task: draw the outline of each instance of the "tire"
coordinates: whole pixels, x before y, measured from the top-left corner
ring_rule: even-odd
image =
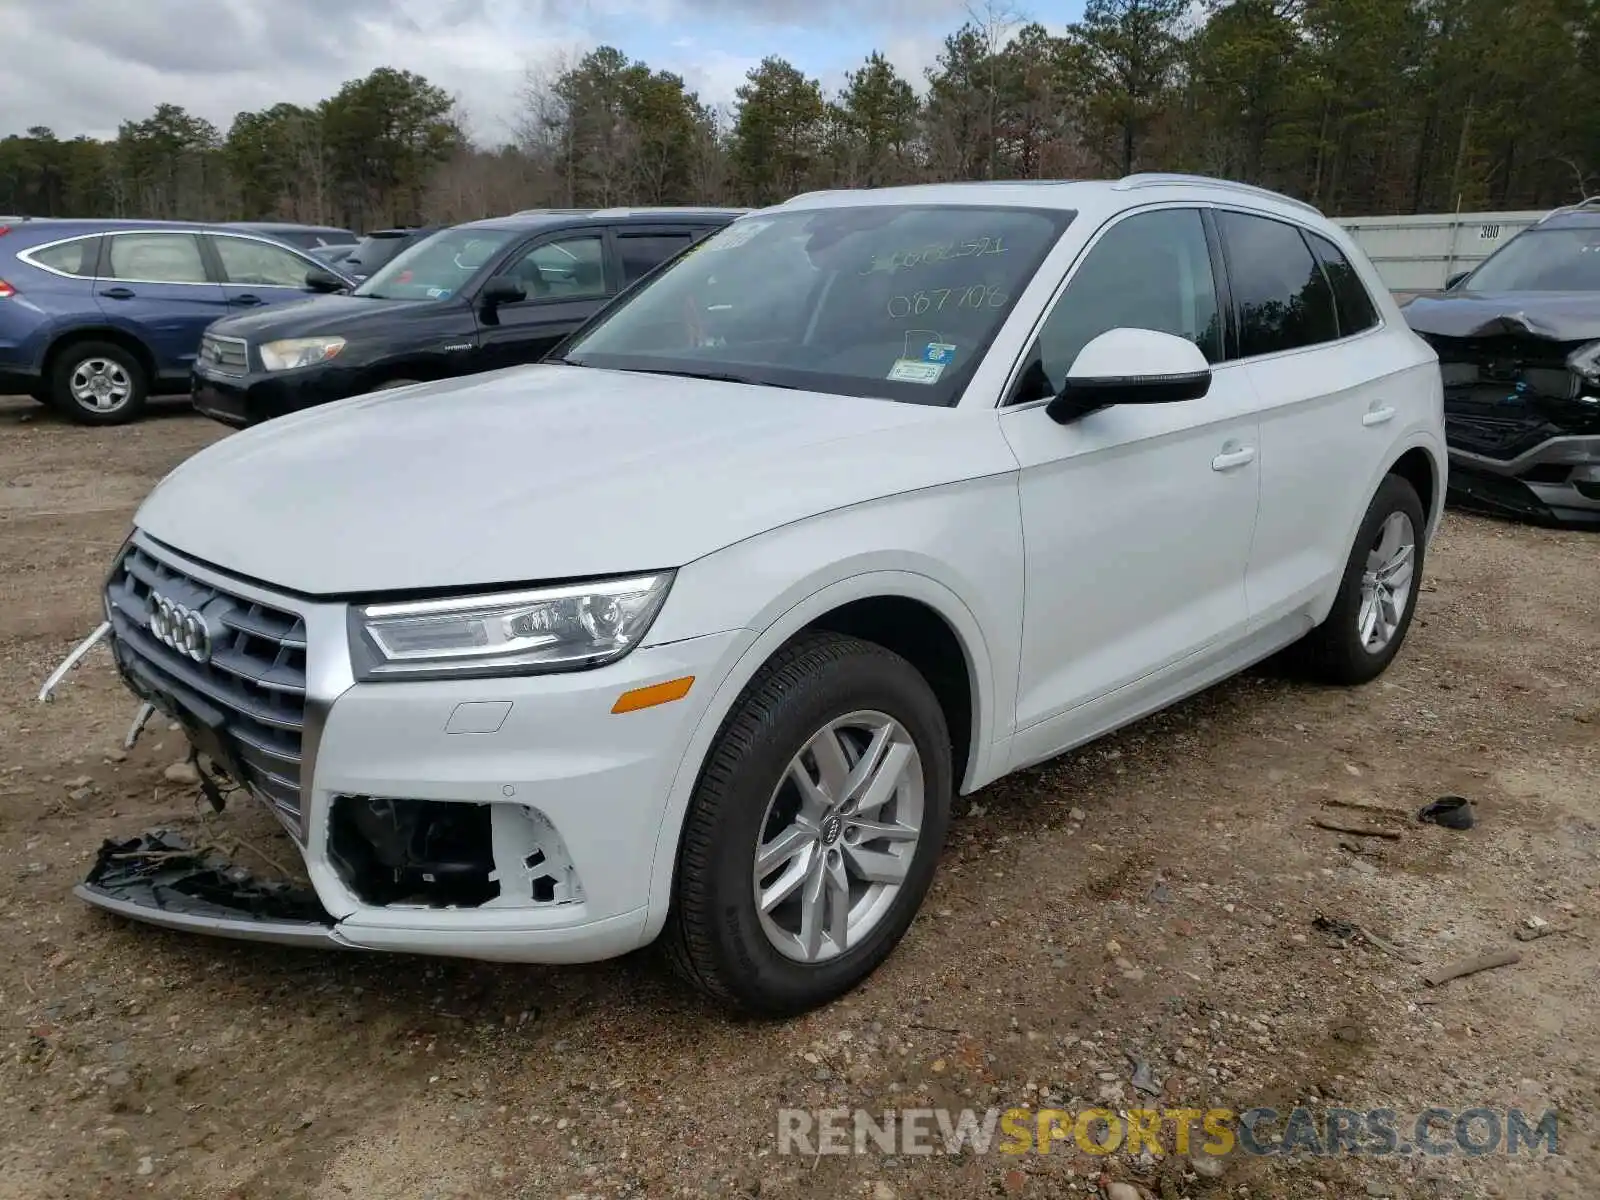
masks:
[[[1424,567],[1426,518],[1416,491],[1410,483],[1395,474],[1384,478],[1362,521],[1334,603],[1326,620],[1296,647],[1294,658],[1304,673],[1322,682],[1350,686],[1368,683],[1382,674],[1396,656],[1407,634],[1413,616]],[[1378,606],[1375,631],[1390,630],[1380,644],[1363,636],[1363,619],[1370,615],[1366,606],[1370,572],[1378,564],[1377,553],[1387,532],[1395,534],[1410,540],[1409,569],[1403,596],[1397,603]],[[1390,578],[1391,584],[1404,573],[1396,571]]]
[[[719,732],[688,807],[676,867],[673,902],[662,944],[673,966],[689,983],[720,1005],[753,1014],[783,1017],[807,1011],[845,994],[878,967],[903,937],[928,890],[948,827],[952,787],[952,749],[942,709],[925,679],[907,660],[877,645],[833,633],[802,637],[777,653],[749,683]],[[905,768],[885,774],[901,781],[891,800],[856,817],[880,816],[879,828],[916,825],[920,832],[912,842],[865,836],[849,817],[819,819],[808,850],[777,864],[758,881],[757,845],[773,845],[790,819],[790,806],[804,797],[788,769],[825,736],[860,749],[869,744],[867,728],[847,724],[839,735],[828,731],[842,717],[871,724],[882,718],[886,752],[874,761]],[[758,910],[755,891],[761,881],[771,888],[800,871],[810,880],[846,879],[851,903],[837,906],[829,889],[826,915],[860,914],[860,927],[846,929],[842,951],[830,935],[819,936],[810,962],[798,909],[810,887],[801,885],[766,918]],[[892,857],[895,868],[874,883],[860,873],[865,862],[878,874]],[[814,756],[801,767],[826,786],[829,775],[813,770]],[[911,799],[920,785],[920,814]],[[839,765],[854,767],[852,761],[847,750]]]
[[[149,382],[145,369],[134,354],[116,343],[83,341],[70,344],[56,353],[50,375],[49,404],[74,422],[91,425],[115,425],[128,423],[140,417],[148,398]],[[93,383],[96,376],[104,382],[100,385]]]

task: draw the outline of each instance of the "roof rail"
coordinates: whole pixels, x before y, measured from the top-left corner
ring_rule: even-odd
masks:
[[[1173,173],[1139,173],[1124,177],[1112,185],[1115,190],[1129,190],[1148,187],[1195,185],[1212,187],[1270,199],[1322,215],[1314,205],[1279,192],[1253,185],[1195,174]]]
[[[1595,210],[1600,210],[1600,194],[1582,199],[1576,204],[1558,207],[1552,210],[1539,220],[1540,224],[1554,217],[1566,214]]]

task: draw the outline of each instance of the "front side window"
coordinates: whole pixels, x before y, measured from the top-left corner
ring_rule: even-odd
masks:
[[[1222,358],[1222,327],[1210,257],[1201,215],[1193,209],[1171,209],[1133,215],[1112,226],[1089,250],[1046,320],[1023,372],[1015,403],[1059,394],[1079,353],[1096,336],[1117,328],[1138,328],[1173,334],[1194,342],[1213,364]]]
[[[1497,292],[1600,292],[1600,224],[1577,227],[1527,230],[1515,237],[1483,263],[1458,286],[1458,290],[1480,293]]]
[[[563,350],[564,361],[587,366],[736,381],[938,405],[952,405],[1045,256],[1072,219],[1072,212],[1008,207],[853,205],[767,214],[737,220],[651,277]]]
[[[560,239],[540,244],[515,260],[502,274],[523,286],[526,297],[531,300],[544,299],[571,300],[599,297],[606,294],[603,242],[598,234]]]
[[[77,239],[23,253],[20,257],[37,265],[65,274],[82,277],[92,277],[96,269],[100,240],[99,235]]]
[[[131,282],[162,283],[203,283],[208,281],[197,237],[191,234],[157,234],[129,233],[110,236],[109,268],[106,278]]]
[[[1374,327],[1379,323],[1378,313],[1369,293],[1351,263],[1333,242],[1317,234],[1308,233],[1307,238],[1320,261],[1332,287],[1336,303],[1340,336],[1350,336]]]
[[[439,300],[454,296],[484,268],[490,264],[517,235],[515,231],[489,228],[460,227],[439,232],[416,243],[397,255],[355,290],[354,295],[382,299],[413,300]]]
[[[220,256],[227,281],[234,284],[304,288],[309,265],[291,252],[264,242],[228,236],[217,236],[212,240]]]
[[[1216,215],[1226,250],[1230,284],[1240,323],[1240,355],[1246,358],[1300,348],[1334,340],[1340,336],[1332,288],[1297,227],[1286,222],[1224,210]]]

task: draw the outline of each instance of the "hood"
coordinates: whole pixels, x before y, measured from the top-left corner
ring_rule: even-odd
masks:
[[[677,567],[743,539],[809,516],[899,493],[1017,469],[992,410],[979,412],[708,381],[550,365],[522,367],[451,381],[377,393],[311,409],[229,436],[188,460],[159,484],[135,515],[137,527],[181,552],[235,573],[304,594],[327,596],[525,583]]]
[[[1469,338],[1502,336],[1539,338],[1553,341],[1572,342],[1600,339],[1600,293],[1465,293],[1416,298],[1401,309],[1410,327],[1417,333],[1456,338]]]
[[[210,325],[210,331],[219,335],[244,338],[254,343],[297,337],[344,333],[361,327],[364,322],[382,322],[399,307],[413,310],[431,305],[429,301],[392,300],[329,294],[269,306],[258,310],[222,318]]]

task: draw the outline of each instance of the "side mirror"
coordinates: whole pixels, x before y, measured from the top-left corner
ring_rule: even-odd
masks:
[[[308,290],[321,294],[332,294],[347,290],[350,286],[348,281],[333,272],[318,268],[313,268],[306,273],[305,285]]]
[[[1462,271],[1452,275],[1446,280],[1445,287],[1446,292],[1452,290],[1468,276],[1472,272],[1468,271]]]
[[[482,304],[489,307],[521,301],[526,298],[526,289],[522,284],[507,276],[499,276],[488,281],[481,291],[479,299]]]
[[[1055,422],[1067,424],[1095,410],[1112,405],[1166,403],[1200,399],[1208,393],[1211,381],[1210,365],[1196,344],[1176,335],[1139,328],[1117,328],[1101,334],[1086,344],[1073,363],[1061,392],[1047,405],[1046,411]]]

